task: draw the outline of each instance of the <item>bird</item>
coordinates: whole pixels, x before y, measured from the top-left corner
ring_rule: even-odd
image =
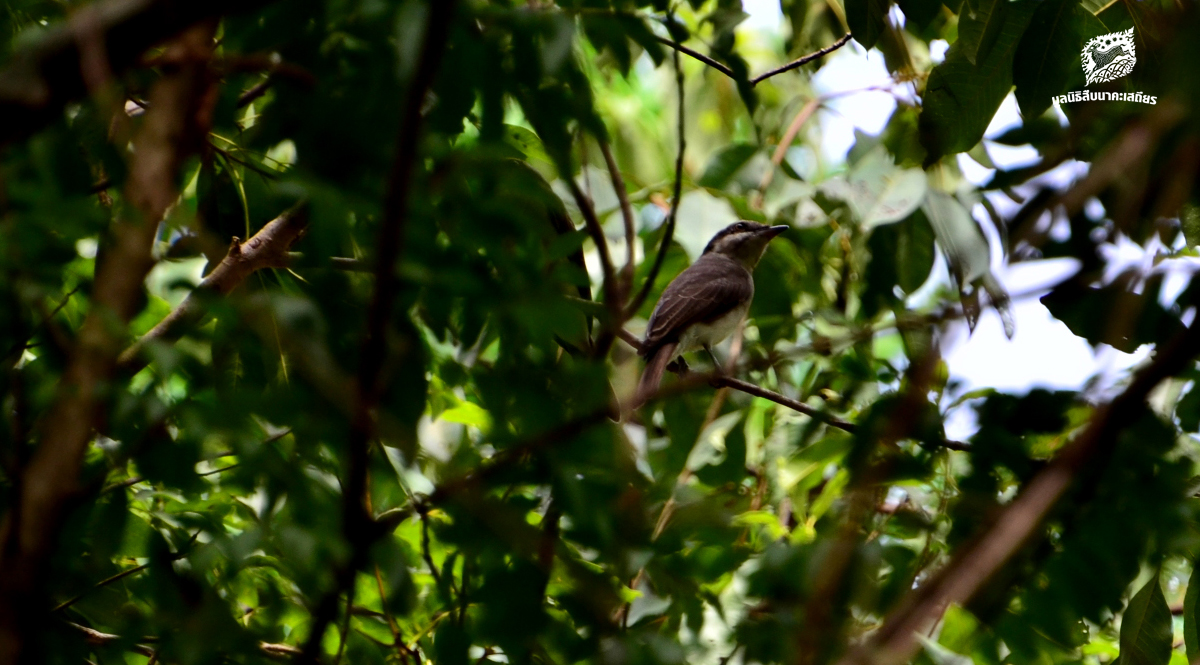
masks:
[[[754,294],[753,271],[771,240],[789,228],[786,224],[773,226],[742,220],[727,226],[713,237],[697,260],[674,279],[663,292],[651,315],[639,353],[647,362],[632,401],[633,408],[641,406],[658,390],[664,371],[673,360],[687,353],[703,349],[712,357],[712,347],[724,340],[740,325],[748,310]]]

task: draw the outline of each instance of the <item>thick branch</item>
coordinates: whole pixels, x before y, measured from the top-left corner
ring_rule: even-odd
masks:
[[[199,322],[205,314],[203,300],[210,295],[227,295],[243,283],[248,276],[261,269],[286,267],[290,260],[289,249],[303,232],[307,224],[307,216],[302,208],[295,208],[284,213],[264,226],[249,241],[241,242],[235,237],[225,258],[197,287],[182,303],[134,344],[121,353],[118,359],[118,372],[131,375],[143,368],[149,361],[144,352],[149,345],[158,342],[168,343],[174,341],[190,326]]]
[[[868,641],[843,658],[840,665],[900,665],[909,661],[920,647],[916,637],[952,603],[966,604],[992,576],[1016,555],[1042,525],[1046,516],[1064,495],[1084,468],[1101,468],[1108,463],[1120,432],[1143,413],[1148,395],[1164,380],[1189,366],[1200,351],[1200,324],[1193,325],[1159,350],[1153,362],[1135,375],[1127,389],[1110,403],[1097,411],[1084,431],[1031,480],[982,535],[960,550],[936,576],[911,594]]]
[[[121,329],[133,316],[143,288],[143,280],[153,264],[150,252],[158,222],[177,198],[176,175],[187,155],[198,147],[207,129],[197,124],[210,117],[215,95],[209,94],[211,82],[207,67],[211,55],[215,22],[188,29],[163,55],[176,64],[151,90],[151,105],[135,139],[126,197],[134,209],[116,222],[104,257],[97,267],[90,310],[82,326],[50,411],[44,421],[40,444],[19,482],[15,505],[8,511],[0,531],[3,547],[0,558],[0,662],[10,663],[34,657],[23,651],[33,621],[38,620],[36,591],[68,503],[77,492],[80,464],[109,392],[121,343]]]
[[[81,50],[78,38],[81,30],[99,34],[109,70],[116,76],[135,65],[140,55],[153,46],[180,33],[187,26],[234,11],[249,11],[266,4],[269,0],[211,0],[204,2],[190,2],[186,0],[110,0],[80,6],[65,23],[49,29],[34,43],[14,54],[7,67],[0,71],[0,146],[26,136],[58,118],[67,103],[83,98],[89,92],[81,66]]]

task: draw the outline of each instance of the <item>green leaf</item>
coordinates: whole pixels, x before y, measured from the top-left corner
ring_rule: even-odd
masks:
[[[697,183],[702,187],[721,189],[727,186],[737,172],[751,160],[759,151],[759,147],[753,144],[743,143],[733,143],[721,149],[710,158],[701,177]]]
[[[1192,203],[1187,203],[1181,206],[1179,217],[1183,234],[1189,247],[1194,247],[1200,244],[1200,207]]]
[[[874,46],[885,28],[885,23],[890,5],[890,0],[846,0],[845,4],[846,18],[853,36],[864,48],[869,49]]]
[[[854,166],[847,178],[834,177],[821,184],[821,191],[827,195],[847,202],[864,228],[868,230],[881,225],[897,222],[907,217],[920,206],[926,194],[927,182],[925,173],[918,168],[899,169],[892,163],[892,159],[881,146],[876,146],[865,153]]]
[[[1008,14],[1011,3],[1007,0],[980,0],[977,4],[977,8],[969,8],[960,15],[958,42],[961,46],[963,54],[973,66],[980,60],[985,60],[990,53],[1000,35]]]
[[[1103,27],[1095,17],[1081,6],[1079,0],[1046,0],[1039,5],[1032,18],[1029,27],[1017,48],[1013,69],[1016,97],[1024,117],[1032,119],[1042,115],[1051,106],[1051,98],[1065,91],[1072,76],[1079,71],[1080,61],[1079,50],[1086,33],[1103,31]]]
[[[1195,661],[1200,654],[1200,618],[1197,614],[1200,609],[1200,578],[1197,574],[1200,569],[1200,559],[1193,560],[1193,568],[1184,599],[1183,612],[1183,635],[1186,653],[1188,661]]]
[[[1172,643],[1171,612],[1164,597],[1157,572],[1130,601],[1122,617],[1120,633],[1120,657],[1122,665],[1166,665],[1170,659]]]
[[[440,414],[440,420],[468,425],[486,432],[490,428],[491,422],[490,414],[485,409],[471,402],[464,401]]]
[[[931,164],[944,155],[967,151],[981,139],[996,111],[1012,86],[1012,69],[1014,52],[1037,5],[1033,0],[1018,0],[1005,10],[1005,19],[989,49],[972,64],[962,40],[956,41],[947,52],[945,60],[932,71],[927,84],[919,124],[922,145],[927,149],[926,164]]]

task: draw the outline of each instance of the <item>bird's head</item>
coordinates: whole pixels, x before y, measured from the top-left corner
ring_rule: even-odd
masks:
[[[749,221],[739,221],[718,232],[705,248],[704,254],[715,253],[724,255],[734,259],[751,269],[757,264],[770,240],[789,228],[785,225],[771,226]]]

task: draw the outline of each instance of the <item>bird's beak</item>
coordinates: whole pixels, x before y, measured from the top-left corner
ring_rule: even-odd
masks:
[[[781,234],[791,228],[787,225],[776,225],[765,228],[762,232],[769,240]]]

